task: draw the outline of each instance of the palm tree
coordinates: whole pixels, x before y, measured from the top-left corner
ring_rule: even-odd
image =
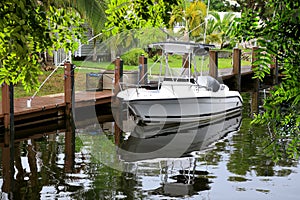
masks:
[[[210,44],[217,43],[221,43],[221,35],[218,31],[218,25],[214,19],[211,18],[207,20],[206,31],[206,35],[204,43]],[[203,39],[201,38],[203,41],[204,37],[203,36]]]
[[[191,36],[195,38],[199,36],[202,30],[202,26],[201,25],[204,21],[206,14],[206,5],[201,1],[196,1],[191,3],[189,2],[185,2],[182,4],[173,8],[173,9],[169,23],[170,27],[173,28],[177,23],[181,23],[185,24],[183,30],[187,37],[188,41],[190,37]]]
[[[97,35],[99,33],[104,29],[106,20],[106,15],[105,11],[107,7],[107,1],[105,0],[65,0],[65,6],[70,7],[76,10],[86,21],[92,29],[93,31],[93,35]],[[96,61],[97,57],[96,53],[97,53],[96,43],[98,38],[94,38],[93,41],[93,60]]]
[[[68,9],[69,8],[73,9],[80,14],[81,17],[86,20],[89,25],[94,31],[99,32],[103,29],[106,21],[106,16],[105,11],[107,7],[107,1],[105,0],[41,0],[41,3],[49,7],[52,5],[59,7]]]
[[[223,45],[227,43],[230,41],[235,23],[234,19],[235,17],[236,16],[232,13],[226,13],[222,18],[221,15],[219,13],[215,12],[211,13],[215,22],[214,28],[216,29],[215,33],[218,33],[220,38],[220,47],[221,49],[225,46]]]

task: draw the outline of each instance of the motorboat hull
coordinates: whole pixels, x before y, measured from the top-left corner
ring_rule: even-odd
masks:
[[[139,121],[145,123],[155,123],[178,122],[207,121],[214,119],[223,117],[229,114],[235,113],[240,111],[242,107],[242,101],[239,95],[235,96],[223,97],[203,97],[181,98],[157,99],[149,99],[131,100],[124,103],[128,106],[131,112],[136,118]]]

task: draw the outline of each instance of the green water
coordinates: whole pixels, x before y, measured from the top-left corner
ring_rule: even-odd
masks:
[[[237,115],[209,124],[202,125],[196,124],[188,124],[180,128],[176,126],[164,127],[138,127],[134,131],[125,133],[119,146],[115,145],[114,131],[114,123],[110,122],[92,125],[84,128],[73,130],[76,137],[72,139],[74,146],[70,146],[65,142],[66,136],[65,132],[57,130],[49,134],[32,136],[16,141],[15,152],[15,169],[14,182],[5,175],[8,168],[5,155],[7,149],[2,146],[1,151],[2,162],[0,183],[2,199],[10,198],[21,199],[281,199],[298,199],[300,194],[298,184],[300,180],[300,168],[299,161],[286,159],[276,163],[272,160],[272,152],[267,149],[269,143],[268,130],[264,127],[250,126],[249,109],[246,104],[242,115]],[[132,135],[145,133],[159,130],[162,135],[146,138],[131,137]],[[9,194],[12,182],[14,190],[13,195]]]

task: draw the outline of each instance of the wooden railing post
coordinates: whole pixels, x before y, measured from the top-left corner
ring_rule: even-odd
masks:
[[[233,51],[232,59],[233,63],[233,71],[235,82],[235,89],[239,91],[241,91],[241,49],[237,48],[234,48]]]
[[[122,82],[123,74],[123,61],[119,58],[121,57],[117,57],[115,61],[115,70],[114,75],[115,73],[114,82],[114,94],[116,95],[120,91],[120,87],[119,83]]]
[[[142,54],[139,58],[139,84],[147,84],[148,81],[147,76],[147,58],[143,55]]]
[[[218,77],[218,52],[213,50],[210,50],[209,53],[209,75],[217,79]]]
[[[67,61],[64,65],[64,94],[66,107],[66,111],[65,112],[67,117],[71,117],[73,100],[74,100],[74,65],[68,62]]]

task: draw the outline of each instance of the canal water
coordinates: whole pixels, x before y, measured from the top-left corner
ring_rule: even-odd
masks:
[[[125,132],[119,140],[114,135],[116,128],[114,122],[97,123],[83,127],[73,129],[68,126],[54,131],[37,133],[18,138],[15,142],[14,175],[10,176],[7,172],[11,169],[7,157],[8,147],[1,146],[1,173],[0,182],[2,199],[136,199],[276,199],[280,200],[299,199],[300,193],[299,187],[300,175],[300,169],[299,160],[285,159],[275,162],[272,157],[272,153],[268,147],[270,142],[267,127],[250,126],[249,109],[246,102],[243,112],[213,122],[201,123],[176,124],[165,126],[159,125],[137,126],[132,128],[131,121],[123,124]],[[10,193],[12,187],[14,192]]]

